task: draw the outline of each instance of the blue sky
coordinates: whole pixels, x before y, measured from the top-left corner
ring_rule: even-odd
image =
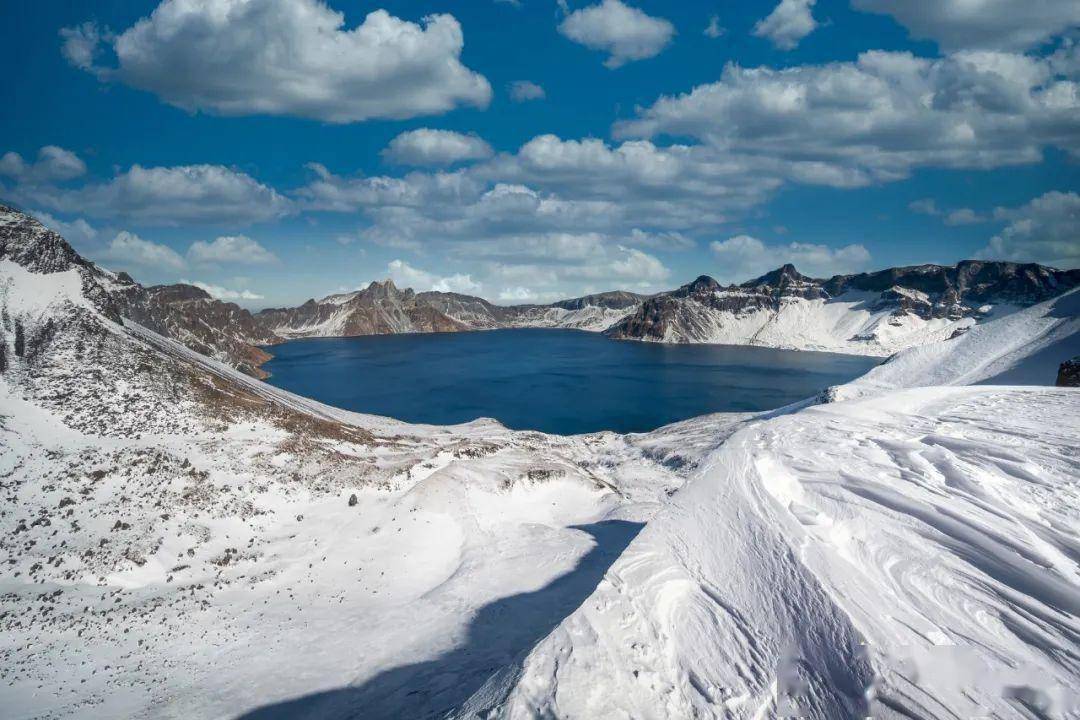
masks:
[[[12,5],[0,33],[5,113],[0,115],[0,196],[60,230],[89,258],[149,283],[189,280],[251,307],[292,304],[389,276],[402,285],[470,292],[500,302],[537,301],[614,288],[648,291],[673,287],[703,273],[738,282],[789,260],[814,275],[980,257],[1080,266],[1080,61],[1078,4],[1051,0],[1020,7],[992,1],[843,0],[739,2],[555,2],[551,0],[370,3],[338,0],[165,0],[82,3],[47,0]]]

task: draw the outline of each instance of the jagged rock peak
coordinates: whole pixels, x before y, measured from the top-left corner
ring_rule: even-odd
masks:
[[[757,287],[761,286],[778,287],[782,287],[790,285],[799,285],[813,283],[814,279],[799,273],[793,264],[787,263],[778,268],[750,281],[743,283],[741,287]]]
[[[675,292],[686,295],[693,295],[705,292],[711,292],[720,289],[722,286],[713,278],[707,275],[701,275],[691,282],[683,286]]]
[[[0,259],[9,259],[33,272],[42,273],[49,273],[66,271],[74,265],[89,266],[89,262],[82,258],[60,235],[49,229],[29,215],[4,205],[0,205]]]

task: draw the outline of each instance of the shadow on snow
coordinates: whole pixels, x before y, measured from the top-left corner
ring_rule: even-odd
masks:
[[[614,520],[573,527],[594,536],[596,544],[571,570],[541,589],[500,599],[481,608],[469,625],[466,642],[436,659],[386,670],[362,684],[334,689],[264,706],[240,716],[237,720],[278,720],[308,718],[324,720],[351,720],[389,718],[441,718],[460,710],[471,697],[482,691],[482,706],[491,707],[500,703],[532,648],[584,602],[600,582],[604,574],[643,527],[641,523]]]

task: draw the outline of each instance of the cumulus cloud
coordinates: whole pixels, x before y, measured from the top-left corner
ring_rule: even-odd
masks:
[[[615,69],[629,62],[650,58],[659,54],[667,45],[675,34],[674,26],[668,20],[650,16],[639,9],[625,4],[619,0],[603,0],[599,4],[588,6],[570,13],[558,26],[558,31],[567,38],[592,49],[608,53],[609,57],[604,63],[607,68]]]
[[[121,231],[111,240],[103,256],[123,266],[136,266],[161,270],[179,270],[187,267],[184,259],[177,253],[166,245],[156,243],[143,239],[137,235],[126,231]]]
[[[238,300],[247,301],[261,300],[265,297],[246,289],[238,290],[233,290],[225,287],[187,279],[181,279],[180,282],[200,288],[216,299],[228,301],[234,301]]]
[[[768,38],[777,47],[784,50],[793,50],[801,40],[817,28],[818,24],[811,14],[816,0],[781,0],[770,14],[756,24],[753,31],[755,36]]]
[[[36,184],[70,180],[85,174],[87,165],[74,153],[58,146],[49,145],[39,148],[36,161],[28,162],[18,153],[10,151],[0,157],[0,174],[13,178],[20,182]]]
[[[944,219],[945,224],[951,226],[955,226],[975,224],[986,222],[987,218],[979,214],[971,208],[959,208],[949,212]]]
[[[1038,0],[1030,2],[1017,2],[1012,0],[862,0],[852,0],[852,5],[859,10],[890,15],[909,30],[914,37],[934,40],[946,51],[966,48],[1023,50],[1037,45],[1080,24],[1080,5],[1074,0]]]
[[[412,266],[403,260],[395,259],[388,264],[387,273],[394,283],[401,287],[407,287],[419,291],[455,292],[466,294],[479,294],[483,287],[466,274],[456,274],[444,276],[439,276]]]
[[[485,108],[492,97],[489,81],[460,62],[465,37],[458,21],[449,14],[429,15],[419,24],[398,19],[384,10],[371,11],[357,28],[346,29],[344,15],[319,0],[163,0],[151,14],[115,36],[86,23],[63,31],[63,53],[70,63],[99,77],[151,92],[170,104],[192,112],[200,110],[225,115],[288,115],[344,124],[376,118],[398,119],[443,113],[465,104]],[[103,43],[115,54],[115,66],[96,63]]]
[[[489,158],[493,153],[491,147],[483,140],[475,135],[437,129],[422,128],[401,133],[392,140],[382,154],[385,159],[398,164],[419,166],[428,165],[449,165],[457,162]]]
[[[530,81],[524,80],[520,80],[509,83],[508,88],[511,99],[516,102],[524,102],[534,100],[540,100],[546,97],[544,89],[539,85]]]
[[[988,244],[976,254],[977,258],[1023,262],[1036,262],[1064,269],[1080,268],[1080,195],[1075,192],[1051,191],[1018,208],[998,208],[995,212],[995,217],[1008,223],[1001,232],[991,238]]]
[[[41,224],[57,233],[70,243],[76,246],[85,245],[97,239],[98,231],[83,218],[77,218],[69,222],[60,219],[51,214],[38,210],[32,210],[29,214],[36,218]]]
[[[942,213],[938,208],[935,200],[931,198],[924,198],[910,202],[908,207],[913,213],[931,216],[938,216]]]
[[[720,20],[718,15],[712,15],[703,33],[707,37],[714,39],[718,38],[725,34],[726,30],[720,24]]]
[[[718,263],[717,279],[729,282],[742,282],[764,274],[786,263],[791,263],[803,274],[814,277],[829,277],[833,275],[861,271],[869,266],[871,255],[865,247],[859,244],[853,244],[838,248],[832,248],[824,245],[794,242],[777,245],[769,245],[749,235],[738,235],[723,241],[712,241],[710,248]]]
[[[90,183],[78,188],[61,188],[53,186],[18,186],[12,194],[19,200],[60,212],[79,212],[95,217],[118,218],[149,225],[172,225],[194,223],[231,223],[247,224],[280,218],[292,211],[292,202],[273,189],[260,183],[245,173],[219,165],[197,165],[147,168],[136,165],[105,182]]]
[[[992,52],[967,52],[932,61],[906,53],[873,51],[861,54],[857,61],[793,67],[785,69],[726,67],[719,81],[695,87],[690,93],[661,99],[639,112],[638,118],[615,124],[616,137],[690,136],[729,153],[743,153],[787,163],[789,176],[796,181],[851,186],[904,178],[916,167],[986,168],[1040,161],[1043,148],[1052,144],[1080,157],[1080,133],[1075,118],[1080,109],[1080,92],[1074,79],[1060,76],[1051,59]]]
[[[985,222],[989,219],[970,208],[959,208],[947,211],[938,207],[936,201],[931,198],[924,198],[909,203],[908,208],[915,213],[935,217],[941,217],[944,224],[951,226],[967,225]]]
[[[221,236],[210,242],[202,241],[195,241],[189,248],[187,255],[192,262],[203,264],[215,264],[219,263],[253,265],[276,263],[278,259],[274,254],[265,248],[256,241],[246,236]]]

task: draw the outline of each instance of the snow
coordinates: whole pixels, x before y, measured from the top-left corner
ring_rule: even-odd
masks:
[[[1005,383],[1047,385],[1053,383],[1060,363],[1080,353],[1080,290],[1073,290],[1049,301],[1007,314],[974,326],[958,337],[942,342],[915,347],[900,353],[841,390],[843,399],[900,387],[986,383]]]
[[[32,273],[16,263],[3,259],[0,263],[0,307],[6,308],[9,314],[23,316],[32,321],[46,314],[53,308],[59,308],[66,304],[88,308],[92,307],[82,294],[82,278],[76,267],[64,272],[45,274]]]
[[[779,310],[759,309],[740,312],[720,311],[706,306],[691,298],[682,300],[678,313],[681,321],[668,326],[662,341],[672,343],[704,343],[738,345],[756,345],[784,349],[832,352],[885,357],[905,348],[939,342],[974,325],[974,318],[951,319],[943,318],[924,319],[914,314],[894,314],[895,305],[881,303],[879,293],[850,291],[835,298],[827,299],[782,298]]]
[[[556,436],[511,431],[488,419],[451,427],[421,426],[338,410],[269,386],[137,325],[108,323],[83,299],[78,271],[41,275],[0,260],[0,300],[10,315],[61,328],[37,365],[18,357],[0,377],[0,548],[0,704],[5,718],[536,717],[1076,717],[1080,621],[1080,492],[1075,447],[1080,431],[1080,390],[1044,388],[1054,359],[1077,350],[1080,292],[975,324],[890,324],[858,298],[792,303],[774,319],[742,318],[712,328],[723,337],[879,349],[920,341],[855,382],[831,390],[827,404],[802,403],[770,413],[704,416],[641,435]]]
[[[820,406],[749,426],[723,444],[627,549],[589,600],[529,655],[519,681],[505,691],[501,715],[509,717],[745,717],[790,713],[813,717],[885,716],[932,717],[1016,716],[1023,705],[1045,705],[1047,718],[1077,712],[1075,645],[1080,597],[1075,528],[1080,527],[1080,495],[1075,484],[1077,466],[1067,452],[1080,432],[1076,390],[970,387],[910,389],[861,401]]]

